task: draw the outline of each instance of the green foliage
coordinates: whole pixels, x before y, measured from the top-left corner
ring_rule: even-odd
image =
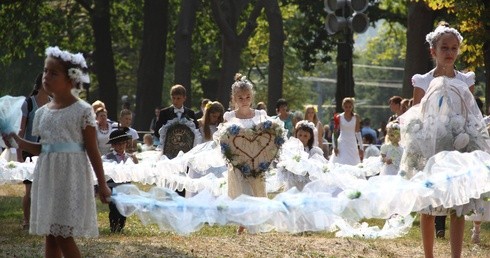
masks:
[[[376,65],[385,65],[402,64],[405,58],[406,48],[406,28],[399,24],[387,22],[383,22],[377,32],[377,35],[369,40],[367,44],[366,51],[362,53],[358,53],[358,55],[363,57],[363,59],[370,60],[371,64]]]
[[[461,47],[461,55],[458,62],[461,69],[475,70],[484,65],[483,47],[483,43],[485,40],[485,22],[488,22],[488,17],[484,17],[484,5],[483,1],[465,0],[456,1],[454,0],[423,0],[428,6],[434,10],[440,10],[455,18],[451,25],[453,27],[459,30],[464,38],[464,41]]]

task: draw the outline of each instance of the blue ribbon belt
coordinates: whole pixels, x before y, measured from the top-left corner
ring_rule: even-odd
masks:
[[[42,147],[41,151],[42,153],[61,152],[69,153],[74,152],[85,152],[85,148],[83,144],[77,143],[57,143],[53,144],[43,144]]]

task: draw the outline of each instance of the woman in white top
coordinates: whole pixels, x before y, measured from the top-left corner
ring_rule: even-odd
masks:
[[[110,152],[111,146],[112,145],[108,144],[110,132],[112,131],[112,127],[107,118],[107,111],[104,107],[100,107],[95,110],[96,116],[96,121],[97,125],[96,127],[98,148],[101,155],[104,155]]]

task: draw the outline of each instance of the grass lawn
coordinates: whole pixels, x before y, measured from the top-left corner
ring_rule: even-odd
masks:
[[[271,232],[254,235],[248,234],[236,235],[236,226],[206,226],[199,231],[187,236],[180,236],[170,232],[161,232],[156,225],[144,226],[136,216],[129,216],[124,232],[120,234],[111,234],[109,230],[108,215],[108,207],[97,201],[98,217],[100,237],[87,239],[82,238],[76,239],[83,257],[423,257],[423,253],[418,219],[405,237],[390,240],[378,239],[369,240],[357,238],[336,238],[333,233],[292,234]],[[44,250],[44,237],[29,235],[27,231],[21,229],[22,216],[21,199],[24,189],[21,185],[0,185],[0,257],[42,257]],[[472,223],[466,222],[465,239],[463,249],[463,257],[490,257],[490,222],[482,224],[481,245],[473,245],[470,240]],[[449,231],[446,231],[446,239],[436,239],[435,244],[435,257],[450,257]],[[385,223],[381,220],[368,220],[369,224],[381,226]],[[140,189],[145,187],[139,185]]]

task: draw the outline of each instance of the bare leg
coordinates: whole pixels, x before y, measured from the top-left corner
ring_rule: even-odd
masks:
[[[45,241],[45,257],[61,258],[62,256],[61,250],[57,243],[57,242],[54,236],[50,235],[47,235]]]
[[[435,217],[430,215],[425,214],[421,214],[420,221],[421,231],[425,257],[428,258],[433,258],[434,236],[435,227],[434,226],[434,221]]]
[[[461,257],[462,249],[464,234],[464,230],[465,220],[464,216],[459,216],[461,217],[456,216],[456,214],[451,214],[451,220],[450,235],[451,253],[451,257],[456,258],[457,258]]]
[[[473,221],[473,225],[472,234],[471,238],[473,243],[478,244],[480,243],[480,233],[481,221]]]
[[[31,196],[31,188],[32,184],[24,184],[25,186],[25,195],[24,195],[22,200],[23,212],[23,225],[24,229],[29,229],[30,214]]]
[[[65,238],[58,236],[57,238],[56,236],[56,241],[61,250],[63,254],[64,258],[81,258],[81,254],[75,241],[73,237],[69,237]]]

